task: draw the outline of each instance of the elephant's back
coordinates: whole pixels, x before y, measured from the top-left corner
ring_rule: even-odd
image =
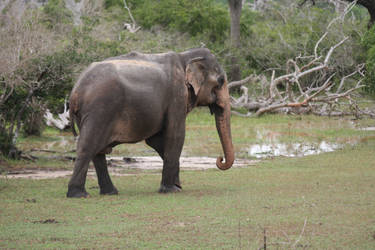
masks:
[[[71,97],[77,98],[81,117],[88,116],[90,120],[96,120],[96,122],[105,122],[113,130],[112,135],[112,141],[125,142],[134,142],[142,140],[156,133],[161,129],[164,115],[168,107],[167,99],[166,77],[162,70],[155,64],[144,62],[127,62],[114,60],[97,63],[93,63],[82,75],[73,90]],[[129,134],[127,131],[133,131]]]
[[[81,75],[73,89],[72,92],[81,97],[86,104],[94,100],[106,98],[119,100],[124,103],[128,102],[143,101],[148,98],[152,103],[153,99],[163,100],[168,88],[169,77],[161,65],[157,63],[140,60],[110,60],[106,61],[92,63]]]

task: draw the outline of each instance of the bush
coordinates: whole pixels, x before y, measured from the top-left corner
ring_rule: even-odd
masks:
[[[164,0],[156,1],[152,0],[134,1],[129,1],[134,15],[137,22],[143,27],[149,29],[153,26],[158,25],[182,32],[187,32],[194,37],[200,33],[205,33],[211,41],[223,41],[226,39],[229,28],[229,18],[228,7],[227,5],[219,4],[213,0],[181,0],[177,1],[173,0]]]
[[[25,99],[30,87],[34,83],[40,86],[33,91],[33,105],[29,105],[27,110],[32,114],[39,111],[32,109],[34,108],[39,109],[41,105],[35,105],[38,103],[42,104],[43,102],[53,112],[59,112],[63,106],[64,100],[71,90],[73,83],[74,57],[76,53],[67,49],[47,55],[41,55],[26,62],[17,69],[16,73],[26,84],[18,87],[13,99],[16,103],[20,99]],[[13,100],[9,100],[10,103]]]
[[[73,17],[72,12],[65,7],[65,3],[64,0],[49,0],[42,10],[45,15],[43,20],[47,25],[47,27],[52,28],[58,25],[72,23],[73,21]]]
[[[104,3],[104,8],[106,9],[110,9],[112,7],[124,7],[124,3],[123,0],[105,0]]]
[[[44,127],[44,119],[45,109],[43,104],[35,98],[33,98],[28,108],[29,109],[28,114],[25,119],[23,126],[23,131],[25,136],[35,135],[36,136],[40,136]]]
[[[1,120],[0,122],[0,160],[2,155],[6,157],[10,154],[9,153],[13,147],[13,134],[9,133],[8,132],[6,128],[4,122],[3,125]]]

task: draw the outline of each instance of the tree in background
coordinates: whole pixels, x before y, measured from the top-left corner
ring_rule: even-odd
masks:
[[[373,25],[375,22],[375,1],[373,0],[344,0],[347,2],[351,3],[356,2],[356,4],[358,4],[366,8],[367,9],[370,16],[370,19],[368,25],[368,29],[370,29]],[[325,0],[323,1],[327,1],[335,5],[335,6],[342,5],[343,2],[340,0]],[[315,5],[318,0],[303,0],[299,5],[301,6],[305,4],[305,3],[309,1],[314,5]],[[323,0],[319,0],[321,1]]]
[[[365,52],[366,68],[366,79],[367,91],[373,94],[375,94],[375,24],[366,34],[364,38],[362,43],[365,49],[366,53]]]
[[[0,67],[0,153],[11,156],[16,156],[15,142],[21,128],[22,122],[26,120],[30,112],[31,103],[38,103],[33,97],[41,90],[42,86],[39,80],[45,74],[39,65],[30,63],[40,55],[50,51],[52,47],[53,39],[51,33],[46,30],[46,28],[37,21],[38,17],[33,15],[35,13],[29,13],[19,20],[7,16],[3,16],[1,21],[5,24],[0,27],[0,42],[2,46],[0,53],[1,62]],[[25,73],[29,67],[34,67],[32,72],[36,77],[32,80],[27,77]]]
[[[16,147],[17,139],[20,135],[22,131],[24,135],[40,135],[43,127],[44,121],[43,117],[46,107],[56,111],[62,103],[72,86],[73,71],[74,65],[72,65],[71,56],[78,54],[70,49],[61,51],[56,44],[58,40],[58,33],[53,30],[45,18],[42,12],[35,10],[25,12],[22,18],[18,19],[11,16],[3,15],[1,19],[3,25],[0,26],[0,43],[2,46],[0,53],[0,155],[12,158],[18,158],[21,152]]]
[[[228,0],[229,7],[230,11],[230,17],[231,21],[230,26],[230,44],[232,52],[231,60],[230,75],[231,80],[236,81],[241,79],[241,72],[239,64],[239,59],[237,55],[239,49],[241,44],[240,37],[240,24],[242,5],[242,0]]]
[[[369,13],[370,17],[369,24],[368,22],[368,27],[369,29],[374,25],[375,21],[375,1],[373,0],[346,0],[344,1],[351,2],[357,1],[357,4],[361,5],[367,9]]]

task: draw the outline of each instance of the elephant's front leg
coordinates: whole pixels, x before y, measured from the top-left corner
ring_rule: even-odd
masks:
[[[164,140],[163,144],[164,148],[163,153],[163,165],[161,185],[159,191],[160,193],[177,192],[181,191],[181,186],[179,178],[179,172],[180,168],[179,164],[179,160],[183,146],[185,135],[185,119],[178,124],[175,120],[168,124],[167,129],[164,134]]]

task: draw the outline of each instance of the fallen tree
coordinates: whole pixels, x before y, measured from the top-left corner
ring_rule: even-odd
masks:
[[[63,113],[60,114],[59,113],[57,118],[56,119],[52,113],[51,113],[49,109],[47,109],[45,114],[44,115],[44,116],[46,123],[47,126],[52,126],[59,129],[59,130],[63,130],[70,127],[69,112],[68,108],[67,107],[67,101],[65,100]]]
[[[351,11],[356,2],[353,2],[347,6],[344,12],[339,16],[333,19],[328,25],[326,31],[315,44],[312,55],[304,56],[299,55],[296,58],[287,60],[286,65],[286,74],[277,76],[275,70],[272,70],[272,75],[270,79],[263,75],[251,75],[242,80],[229,83],[228,87],[231,88],[241,86],[242,95],[239,97],[231,97],[232,112],[237,115],[244,116],[260,115],[271,112],[279,112],[300,114],[311,113],[318,115],[329,116],[333,116],[354,115],[356,118],[364,115],[375,117],[375,112],[367,109],[360,109],[355,97],[357,90],[364,87],[361,83],[364,76],[364,64],[357,65],[355,70],[335,81],[333,79],[336,73],[331,71],[330,63],[333,52],[348,40],[348,36],[327,49],[320,49],[319,47],[330,31],[331,26],[338,21],[343,19],[347,13]],[[320,75],[321,81],[303,85],[301,83],[301,79],[307,76],[315,76]],[[250,94],[248,87],[244,86],[245,84],[260,87],[257,92]],[[350,79],[354,83],[348,88],[345,83]],[[238,112],[238,110],[246,110],[247,113]]]

